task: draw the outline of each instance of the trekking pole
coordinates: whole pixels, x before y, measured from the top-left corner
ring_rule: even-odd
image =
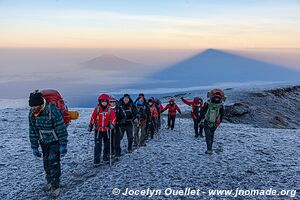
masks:
[[[179,116],[178,120],[179,118],[178,124],[179,122],[179,132],[181,135],[181,121]]]
[[[112,154],[111,156],[112,152],[112,131],[111,128],[109,132],[110,142],[110,168],[111,166],[112,162],[111,164],[111,160]]]

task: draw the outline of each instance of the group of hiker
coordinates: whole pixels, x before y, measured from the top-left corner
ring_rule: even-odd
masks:
[[[146,99],[144,94],[140,93],[134,102],[128,93],[118,100],[113,96],[102,94],[98,97],[98,103],[92,113],[88,128],[89,133],[94,130],[94,166],[99,167],[101,160],[102,144],[103,146],[103,161],[111,163],[113,157],[116,161],[120,158],[122,150],[121,147],[121,142],[126,132],[127,142],[127,152],[130,153],[136,148],[146,146],[146,141],[153,138],[155,134],[161,129],[161,114],[168,109],[168,115],[167,128],[173,130],[175,126],[177,112],[181,114],[179,106],[175,103],[174,99],[170,99],[167,105],[164,108],[159,99],[152,98]],[[43,187],[43,191],[51,191],[51,195],[55,197],[59,195],[60,191],[59,187],[61,172],[60,157],[67,153],[67,138],[68,136],[67,127],[72,116],[68,115],[67,109],[59,93],[51,90],[52,91],[36,91],[30,94],[29,101],[30,110],[29,115],[29,132],[31,147],[35,156],[42,157],[47,181]],[[184,103],[192,107],[192,118],[194,122],[195,137],[203,137],[203,129],[205,132],[207,151],[204,153],[212,154],[212,146],[214,138],[214,133],[219,124],[222,122],[224,110],[223,108],[224,94],[222,90],[217,89],[209,92],[208,99],[204,104],[201,98],[196,97],[191,101],[181,98]],[[42,155],[39,150],[40,146],[42,150]],[[51,98],[51,92],[55,94]]]

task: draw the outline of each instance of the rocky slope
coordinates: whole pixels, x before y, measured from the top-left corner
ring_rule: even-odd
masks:
[[[235,103],[226,106],[226,112],[225,118],[227,122],[235,123],[250,124],[256,127],[273,128],[283,128],[300,129],[300,86],[292,86],[290,87],[286,87],[274,89],[248,92],[243,92],[243,94],[235,100]]]

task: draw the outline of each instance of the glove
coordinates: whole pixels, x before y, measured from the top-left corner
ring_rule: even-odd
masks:
[[[140,121],[136,118],[134,120],[135,125],[136,124]]]
[[[42,155],[37,147],[36,148],[32,148],[33,152],[33,155],[37,157],[42,157]]]
[[[179,112],[180,116],[182,114],[180,110]]]
[[[182,100],[184,100],[184,98],[182,97],[179,98]]]
[[[93,124],[89,124],[88,131],[91,132],[92,132],[93,128]]]
[[[66,155],[67,153],[67,146],[65,145],[61,145],[59,149],[60,153],[62,157]]]
[[[109,127],[111,130],[115,128],[116,127],[112,124],[109,124]]]

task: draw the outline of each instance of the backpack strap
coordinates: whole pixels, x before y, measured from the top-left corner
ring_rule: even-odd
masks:
[[[49,116],[48,114],[49,118],[49,121],[53,120],[52,119],[52,115],[51,104],[49,102],[48,106]]]

